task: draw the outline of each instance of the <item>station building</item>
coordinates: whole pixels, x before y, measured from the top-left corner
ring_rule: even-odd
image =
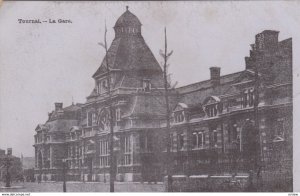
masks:
[[[239,173],[248,172],[254,163],[251,159],[258,155],[259,163],[267,179],[283,176],[292,185],[293,136],[292,125],[293,120],[292,109],[293,105],[292,92],[292,39],[278,40],[279,31],[266,30],[256,35],[248,57],[245,57],[245,67],[242,71],[221,76],[221,67],[210,67],[210,79],[170,90],[171,130],[166,130],[166,106],[164,96],[163,71],[142,36],[142,25],[139,19],[127,9],[119,18],[114,26],[115,36],[100,66],[93,76],[95,85],[85,103],[63,107],[63,103],[55,103],[55,110],[50,113],[47,122],[40,124],[36,127],[35,141],[35,177],[44,180],[62,180],[62,162],[67,161],[68,167],[67,175],[69,180],[94,181],[109,181],[110,154],[109,149],[110,126],[109,121],[109,104],[113,108],[116,173],[116,181],[161,181],[166,174],[166,167],[171,168],[173,174],[191,175],[210,174]],[[171,155],[166,155],[166,139],[169,134],[171,141]],[[107,61],[110,68],[110,76],[111,98],[108,94],[108,82]],[[255,89],[258,89],[259,101],[256,113],[254,109],[255,101]],[[260,153],[253,154],[254,150],[253,146],[259,146]],[[171,163],[166,160],[167,156],[171,156]],[[254,75],[257,67],[259,76]],[[256,125],[260,129],[255,132]]]

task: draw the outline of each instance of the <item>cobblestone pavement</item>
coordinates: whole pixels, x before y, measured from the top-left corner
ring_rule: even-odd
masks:
[[[25,182],[27,183],[13,183],[12,186],[17,188],[4,189],[4,183],[0,183],[0,192],[62,192],[63,188],[63,182],[43,182],[39,184],[37,183],[31,183]],[[164,188],[162,183],[154,184],[142,183],[144,184],[131,182],[126,183],[116,182],[115,185],[115,192],[163,192]],[[109,183],[93,182],[67,182],[67,192],[109,192]]]

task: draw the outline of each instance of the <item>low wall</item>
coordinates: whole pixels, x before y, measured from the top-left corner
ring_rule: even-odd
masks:
[[[249,180],[249,176],[247,175],[239,175],[235,176],[225,175],[221,175],[217,176],[217,175],[212,176],[204,175],[194,175],[187,177],[189,176],[181,175],[174,175],[171,180],[172,184],[172,191],[175,192],[241,192],[248,191],[250,185]],[[164,178],[165,191],[169,190],[168,189],[167,177]]]

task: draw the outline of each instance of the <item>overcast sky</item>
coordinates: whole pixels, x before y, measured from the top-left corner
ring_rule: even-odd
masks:
[[[105,18],[108,26],[108,44],[112,41],[114,34],[113,27],[118,17],[126,10],[125,6],[129,4],[129,10],[139,18],[142,24],[142,34],[150,48],[160,63],[159,49],[163,48],[163,27],[167,26],[169,48],[175,50],[170,60],[173,81],[178,81],[180,86],[208,79],[210,66],[221,66],[221,75],[243,70],[245,66],[244,57],[249,55],[249,45],[253,43],[255,34],[267,29],[280,31],[279,39],[281,40],[293,37],[294,54],[299,52],[300,3],[296,1],[285,2],[281,1],[268,2],[222,2],[218,1],[212,2],[78,2],[4,2],[0,9],[0,148],[13,147],[13,155],[34,156],[33,137],[37,123],[44,123],[48,117],[47,113],[54,109],[54,102],[63,102],[64,106],[71,105],[73,96],[74,102],[84,103],[93,88],[94,82],[92,76],[99,66],[104,55],[104,51],[97,43],[103,41]],[[73,24],[19,24],[17,19],[39,19],[43,20],[54,19],[70,19]],[[294,75],[299,73],[299,57],[294,55]]]

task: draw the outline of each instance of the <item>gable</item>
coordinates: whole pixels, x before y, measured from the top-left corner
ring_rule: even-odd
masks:
[[[177,111],[181,111],[188,108],[188,106],[184,103],[178,103],[174,109],[173,111],[176,112]]]
[[[38,131],[36,132],[41,131],[46,129],[48,128],[44,125],[40,124],[39,123],[35,129],[35,131]]]
[[[209,96],[211,97],[206,98],[203,103],[203,105],[208,105],[217,103],[221,101],[219,97],[215,96]]]

